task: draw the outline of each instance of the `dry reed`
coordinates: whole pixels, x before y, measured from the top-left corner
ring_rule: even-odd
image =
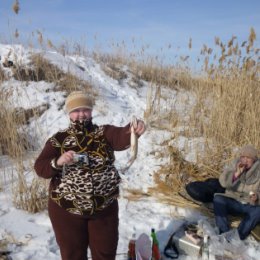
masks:
[[[1,134],[0,139],[1,146],[0,149],[2,154],[7,154],[12,159],[16,174],[13,178],[13,199],[15,207],[33,212],[37,212],[46,207],[47,186],[41,185],[42,180],[34,179],[31,183],[26,179],[24,162],[26,161],[25,157],[28,150],[33,150],[33,144],[29,140],[27,135],[23,127],[30,118],[39,114],[39,109],[32,110],[28,111],[19,109],[19,110],[14,109],[12,105],[8,101],[8,97],[11,93],[1,91],[0,94],[2,102],[1,101],[0,108],[1,112],[0,119],[2,123],[0,127]]]
[[[13,5],[12,8],[15,13],[18,14],[20,10],[20,5],[18,0],[16,0]]]

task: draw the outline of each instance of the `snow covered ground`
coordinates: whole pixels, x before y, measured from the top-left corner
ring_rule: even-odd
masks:
[[[130,169],[122,176],[121,195],[119,199],[120,215],[120,234],[117,260],[125,259],[129,240],[135,233],[137,237],[142,233],[150,234],[151,228],[155,228],[162,251],[170,236],[181,224],[183,220],[196,221],[207,218],[199,212],[191,209],[184,209],[162,203],[154,197],[149,195],[149,188],[154,186],[153,174],[168,159],[158,159],[153,152],[160,149],[160,144],[172,134],[164,130],[158,130],[148,126],[146,133],[139,139],[139,146],[138,157]],[[47,212],[32,214],[15,208],[12,203],[11,176],[15,175],[15,169],[10,159],[5,156],[0,156],[0,182],[3,188],[0,193],[0,239],[6,239],[10,242],[9,246],[13,260],[60,260],[59,251]],[[97,124],[105,124],[124,125],[131,120],[132,114],[142,118],[146,107],[146,99],[148,83],[144,82],[142,87],[136,88],[130,87],[131,74],[126,70],[128,77],[119,82],[105,74],[100,65],[90,58],[75,56],[63,56],[54,52],[45,52],[43,56],[62,69],[92,83],[98,91],[98,95],[93,115],[93,121]],[[43,146],[47,138],[58,130],[66,127],[68,123],[68,118],[63,109],[59,110],[60,105],[64,102],[64,93],[53,91],[54,84],[45,82],[22,82],[12,79],[1,84],[1,89],[12,90],[12,95],[9,100],[12,105],[18,107],[29,108],[49,104],[49,108],[37,119],[29,123],[27,131],[40,150]],[[9,59],[24,65],[28,64],[31,51],[20,46],[0,45],[0,55],[3,59],[9,55]],[[260,259],[260,247],[252,238],[244,242],[247,259]],[[179,98],[189,94],[168,91],[167,94],[176,100],[175,108],[178,113],[182,113],[186,110]],[[118,169],[122,169],[128,158],[128,152],[116,152],[116,162]],[[30,168],[38,152],[28,156],[25,171],[29,179],[32,174]],[[129,196],[128,189],[139,189],[143,194],[134,199]],[[185,158],[191,160],[195,157],[191,149]],[[181,255],[178,259],[197,259],[197,257]],[[180,139],[177,143],[182,150],[183,143]],[[197,142],[201,140],[193,140]]]

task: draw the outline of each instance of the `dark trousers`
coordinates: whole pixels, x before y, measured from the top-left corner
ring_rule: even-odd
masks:
[[[243,204],[234,199],[219,195],[215,195],[214,200],[213,198],[214,210],[216,225],[218,226],[220,233],[223,233],[229,231],[230,227],[228,219],[228,214],[235,216],[241,216],[243,217],[238,227],[238,232],[241,240],[245,239],[249,235],[251,231],[260,221],[260,206],[255,206],[248,204]]]
[[[118,241],[118,202],[114,201],[111,206],[92,216],[88,217],[84,217],[69,213],[52,201],[49,200],[48,208],[50,217],[58,245],[59,245],[62,258],[62,260],[87,260],[87,249],[89,246],[93,260],[115,260]]]

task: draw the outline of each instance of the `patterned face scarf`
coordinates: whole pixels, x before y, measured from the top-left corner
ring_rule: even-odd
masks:
[[[91,130],[93,126],[92,122],[92,118],[88,118],[90,119],[81,120],[83,121],[78,120],[72,121],[70,118],[70,128],[74,129],[77,132],[82,132],[89,131]]]

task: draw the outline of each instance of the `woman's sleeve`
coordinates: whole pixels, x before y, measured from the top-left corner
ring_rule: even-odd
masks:
[[[221,186],[225,188],[229,188],[232,187],[234,182],[233,181],[233,172],[235,171],[229,170],[230,171],[225,170],[220,176],[219,179]]]
[[[220,175],[219,180],[222,187],[226,188],[230,188],[235,186],[238,180],[239,179],[234,180],[233,176],[236,168],[235,168],[237,161],[238,160],[234,160],[231,164],[232,165],[227,166],[224,170],[222,174]]]
[[[62,172],[62,167],[57,166],[56,162],[60,155],[58,152],[58,150],[53,147],[49,141],[47,141],[42,151],[36,160],[34,166],[36,173],[39,176],[46,179],[51,178]]]
[[[117,151],[121,151],[127,149],[130,145],[130,124],[127,125],[123,127],[118,127],[110,125],[105,125],[104,128],[104,135],[109,144],[112,148],[113,150]]]

